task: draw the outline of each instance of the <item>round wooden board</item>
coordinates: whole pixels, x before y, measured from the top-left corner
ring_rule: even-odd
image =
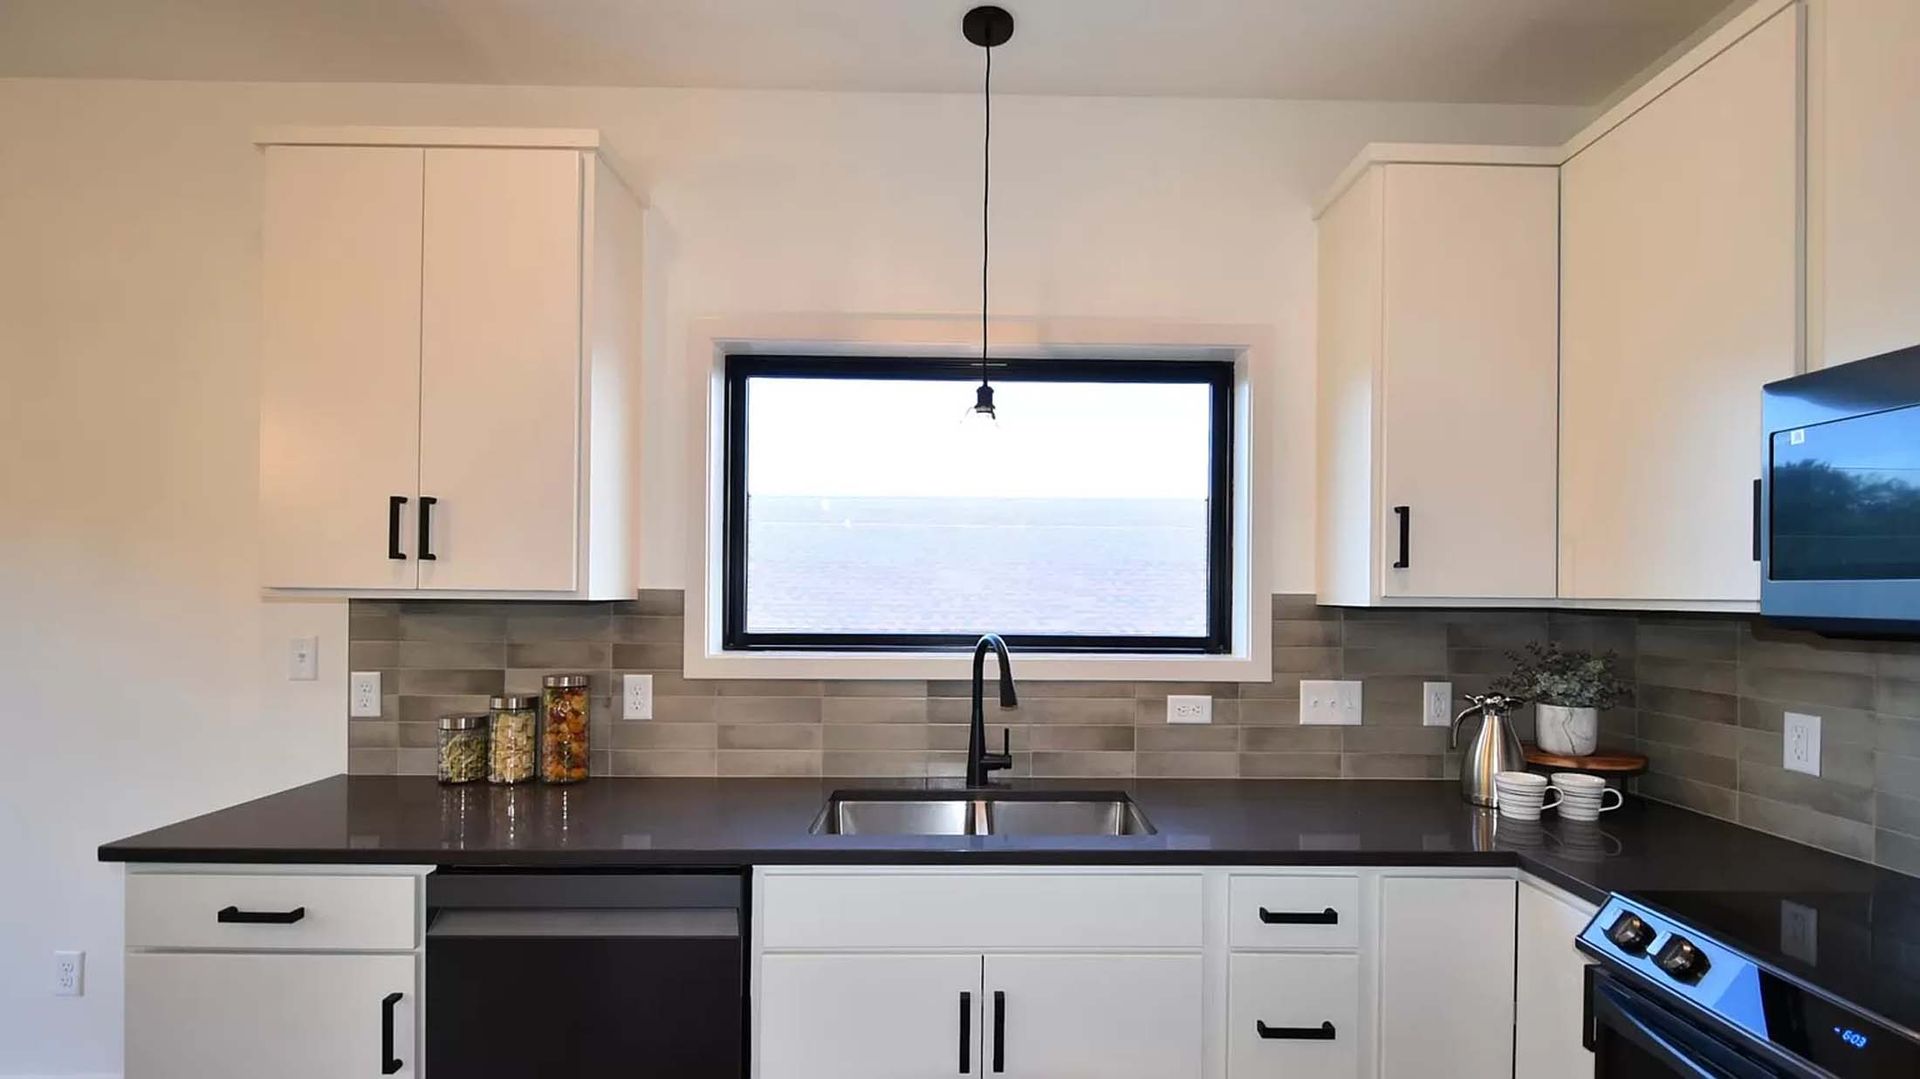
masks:
[[[1628,753],[1614,753],[1583,756],[1564,756],[1543,751],[1533,744],[1524,744],[1523,751],[1529,765],[1587,772],[1621,775],[1635,775],[1647,770],[1648,761],[1645,756]]]

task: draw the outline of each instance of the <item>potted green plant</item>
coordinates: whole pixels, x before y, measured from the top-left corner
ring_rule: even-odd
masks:
[[[1508,654],[1515,664],[1514,671],[1494,681],[1494,690],[1533,701],[1537,709],[1536,740],[1540,750],[1560,755],[1581,756],[1593,753],[1597,747],[1598,712],[1630,699],[1632,686],[1620,674],[1617,654],[1567,649],[1556,643],[1530,643],[1521,651]]]

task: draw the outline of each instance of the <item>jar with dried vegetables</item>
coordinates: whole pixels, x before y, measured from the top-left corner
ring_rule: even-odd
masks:
[[[486,778],[488,766],[488,742],[487,715],[458,714],[441,717],[438,722],[438,760],[437,775],[440,783],[457,784],[472,782]]]
[[[494,696],[489,701],[491,722],[489,781],[494,784],[509,785],[527,782],[535,777],[535,753],[539,699],[533,696]]]
[[[542,723],[540,735],[540,772],[542,780],[548,783],[573,783],[587,779],[589,774],[589,715],[588,678],[584,675],[551,675],[543,678]]]

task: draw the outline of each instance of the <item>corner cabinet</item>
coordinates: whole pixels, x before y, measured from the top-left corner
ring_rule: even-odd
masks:
[[[268,589],[353,594],[483,595],[597,599],[630,597],[636,584],[633,537],[642,209],[594,149],[592,133],[512,132],[491,146],[484,131],[460,133],[475,146],[439,136],[429,145],[402,144],[429,133],[385,129],[265,137],[260,488],[263,582]]]
[[[1555,596],[1558,213],[1558,169],[1529,165],[1391,163],[1370,165],[1322,212],[1319,233],[1319,599],[1332,604],[1549,599]]]
[[[1800,333],[1800,6],[1792,3],[1583,147],[1563,165],[1560,596],[1630,606],[1699,602],[1746,603],[1758,600],[1760,578],[1753,557],[1753,486],[1761,467],[1761,385],[1797,371]]]

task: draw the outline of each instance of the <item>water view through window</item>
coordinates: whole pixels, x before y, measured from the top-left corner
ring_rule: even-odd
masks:
[[[1011,636],[1203,639],[1209,634],[1214,385],[1204,381],[995,380],[998,424],[963,419],[975,387],[962,379],[756,376],[747,379],[734,422],[744,422],[744,630],[748,635],[969,636],[990,630]]]

